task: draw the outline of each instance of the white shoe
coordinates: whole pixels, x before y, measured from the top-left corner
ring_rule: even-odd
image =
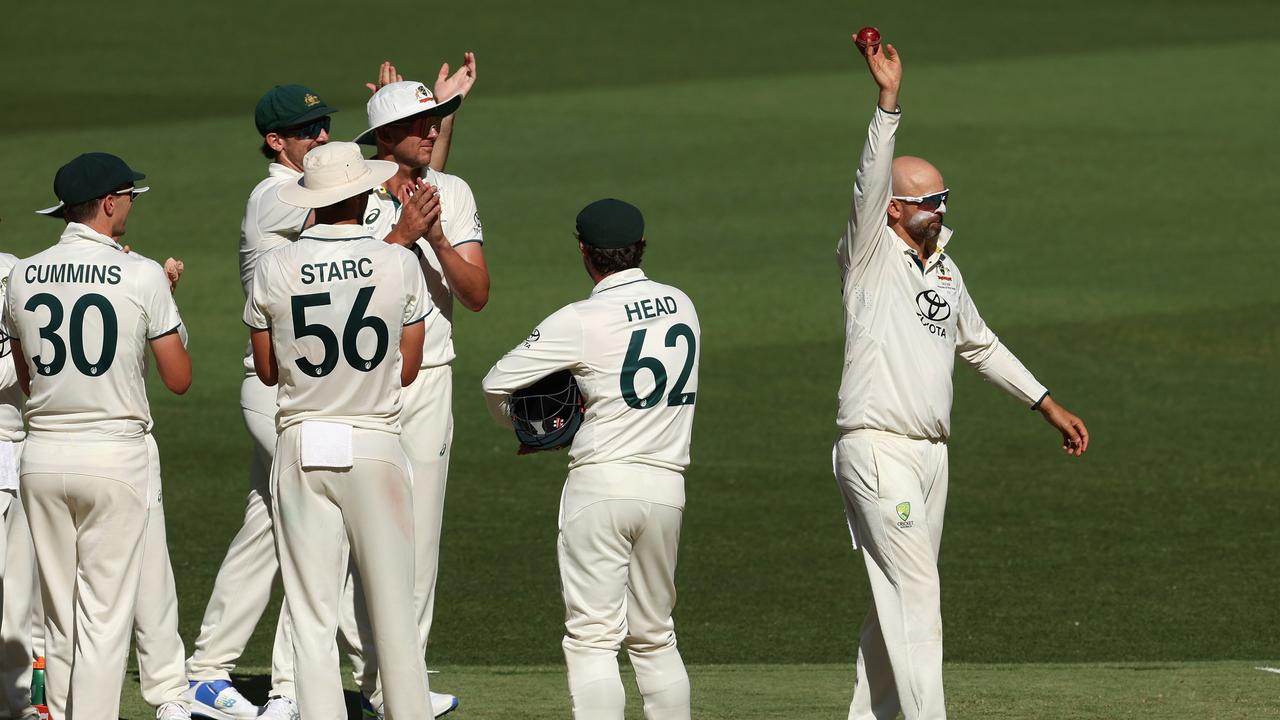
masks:
[[[456,696],[442,693],[430,692],[429,699],[434,717],[438,718],[451,712],[458,707],[459,701]],[[373,708],[368,698],[362,695],[361,700],[362,715],[366,718],[382,720],[384,715]]]
[[[250,702],[227,680],[202,681],[192,681],[188,692],[191,698],[191,715],[219,720],[253,720],[258,717],[259,708]]]
[[[430,692],[430,702],[434,717],[439,718],[451,712],[457,708],[459,704],[459,700],[456,696],[449,694]]]
[[[189,709],[175,702],[162,704],[156,711],[156,720],[188,720],[192,717]]]
[[[292,699],[284,697],[276,697],[270,699],[263,708],[259,718],[270,720],[299,720],[299,713],[296,704]]]

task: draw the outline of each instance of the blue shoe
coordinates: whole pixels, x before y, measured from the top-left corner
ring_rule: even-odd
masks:
[[[229,680],[215,680],[211,681],[190,681],[188,692],[191,698],[191,716],[208,718],[215,720],[253,720],[258,717],[259,708],[247,700],[232,684]]]

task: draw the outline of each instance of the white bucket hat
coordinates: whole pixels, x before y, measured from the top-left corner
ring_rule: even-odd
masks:
[[[443,102],[437,102],[432,93],[423,83],[416,81],[400,81],[385,85],[376,92],[367,103],[367,110],[369,129],[357,136],[354,142],[362,144],[374,144],[373,134],[375,129],[391,123],[421,114],[443,117],[451,114],[457,110],[462,101],[462,95],[458,94]]]
[[[309,208],[325,207],[376,188],[396,173],[398,166],[394,162],[364,159],[358,144],[345,142],[333,142],[311,149],[303,158],[303,174],[296,183],[283,186],[277,193],[282,202],[298,207]]]

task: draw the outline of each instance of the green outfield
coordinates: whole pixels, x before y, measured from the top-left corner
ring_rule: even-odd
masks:
[[[554,552],[563,455],[515,457],[513,438],[489,421],[478,384],[489,365],[551,311],[590,292],[571,234],[574,213],[590,199],[619,195],[644,208],[648,223],[647,272],[688,291],[703,320],[701,382],[680,561],[677,624],[700,718],[843,718],[851,687],[857,628],[870,598],[861,559],[851,548],[829,462],[843,337],[835,250],[876,91],[847,35],[874,23],[904,54],[903,117],[897,151],[932,159],[951,186],[952,254],[987,321],[1064,404],[1088,422],[1093,443],[1083,460],[1064,459],[1051,428],[961,366],[957,368],[948,516],[941,565],[950,705],[956,718],[1265,718],[1280,712],[1280,676],[1253,668],[1280,665],[1280,457],[1274,376],[1280,365],[1280,284],[1268,273],[1275,232],[1280,5],[1260,2],[878,3],[652,2],[613,7],[584,2],[397,5],[139,2],[26,4],[5,9],[0,125],[0,249],[24,256],[56,241],[59,226],[30,212],[52,204],[53,171],[82,150],[115,151],[149,176],[126,239],[138,252],[187,261],[178,300],[190,330],[196,382],[184,398],[151,389],[184,638],[194,640],[215,573],[243,512],[249,444],[237,407],[245,334],[235,252],[245,197],[265,172],[251,118],[255,99],[274,83],[305,82],[336,107],[335,137],[346,140],[364,128],[364,86],[385,58],[418,80],[476,50],[480,82],[462,109],[448,170],[469,180],[481,209],[494,290],[487,309],[456,321],[455,428],[432,654],[438,688],[463,696],[458,718],[566,717],[559,642],[563,617]],[[261,626],[243,661],[250,676],[266,673],[274,613]],[[127,718],[149,717],[135,699]],[[261,678],[245,681],[261,700]]]

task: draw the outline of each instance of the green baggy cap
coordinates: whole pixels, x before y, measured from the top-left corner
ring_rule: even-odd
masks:
[[[597,248],[610,249],[626,247],[637,243],[644,238],[644,221],[641,211],[633,205],[621,200],[608,198],[595,201],[588,205],[577,215],[576,224],[577,238],[583,243]]]
[[[56,173],[54,181],[54,193],[64,205],[74,205],[106,195],[123,186],[131,185],[135,182],[145,178],[144,174],[133,170],[119,157],[108,153],[93,152],[82,154],[61,167]]]
[[[265,137],[268,133],[308,123],[336,112],[336,109],[325,104],[313,91],[303,85],[291,84],[275,86],[258,101],[255,112],[255,123],[259,134]]]

